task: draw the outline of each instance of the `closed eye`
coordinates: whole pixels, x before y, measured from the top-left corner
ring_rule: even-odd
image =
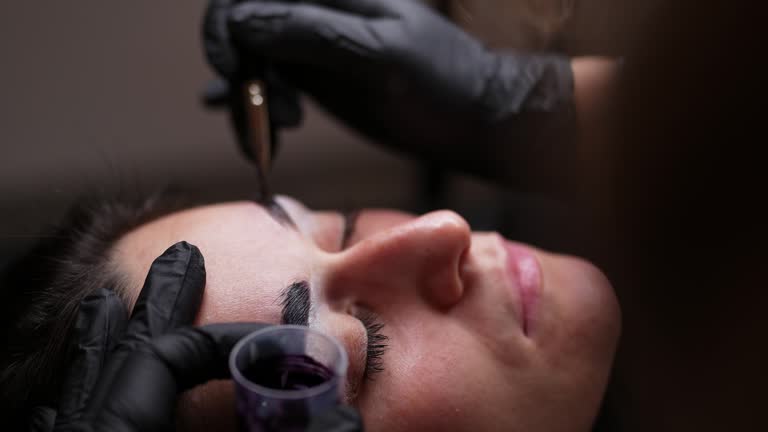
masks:
[[[360,210],[352,210],[351,211],[347,211],[342,214],[343,218],[343,229],[341,239],[340,250],[343,250],[349,247],[350,240],[354,234]]]
[[[367,337],[366,356],[366,362],[363,377],[368,380],[372,380],[375,374],[382,372],[384,370],[383,357],[388,348],[388,337],[382,333],[384,325],[376,314],[368,310],[364,310],[358,313],[358,318],[363,324],[366,330]]]

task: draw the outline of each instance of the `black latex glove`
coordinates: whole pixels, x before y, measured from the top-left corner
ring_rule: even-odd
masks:
[[[202,256],[197,248],[182,241],[173,246],[154,262],[129,321],[123,303],[111,290],[102,289],[89,296],[82,302],[75,328],[76,351],[70,374],[64,384],[54,431],[150,431],[173,430],[176,403],[179,393],[212,379],[229,378],[227,359],[232,348],[242,337],[267,325],[254,323],[218,324],[195,328],[190,326],[200,305],[205,284],[205,270]],[[327,418],[316,419],[313,431],[361,431],[359,416],[350,408],[344,407],[328,414]],[[33,430],[44,430],[53,418],[50,412],[41,412],[33,422]]]
[[[249,141],[249,132],[247,128],[243,90],[247,81],[257,79],[266,84],[266,88],[272,148],[270,154],[274,157],[278,149],[279,131],[284,128],[296,127],[301,123],[303,114],[297,90],[276,73],[268,60],[259,56],[251,55],[226,66],[227,72],[222,74],[222,79],[211,82],[204,91],[203,100],[206,106],[213,108],[224,107],[228,108],[230,119],[239,147],[248,158],[255,161],[252,145]],[[211,13],[212,9],[205,16],[203,26],[203,37],[207,55],[213,58],[222,58],[221,62],[227,63],[236,61],[233,52],[239,48],[229,45],[227,15],[218,13]],[[227,45],[227,52],[219,52],[219,46]],[[216,44],[211,45],[208,40],[217,40]],[[222,56],[231,56],[226,60]]]
[[[558,140],[571,132],[573,79],[569,59],[554,55],[502,55],[488,50],[453,24],[416,0],[367,0],[261,1],[211,0],[207,14],[205,44],[209,62],[225,77],[236,74],[244,56],[270,59],[279,75],[308,93],[349,125],[378,141],[424,158],[472,171],[506,179],[517,179],[530,164],[545,161],[556,169],[563,143]]]

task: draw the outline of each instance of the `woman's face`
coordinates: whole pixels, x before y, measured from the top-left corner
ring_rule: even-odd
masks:
[[[597,411],[608,376],[619,331],[619,311],[609,282],[593,265],[576,258],[551,254],[509,241],[495,233],[471,231],[466,221],[450,210],[416,216],[389,210],[363,210],[354,218],[335,212],[313,212],[286,196],[276,199],[282,210],[244,202],[215,205],[178,212],[137,228],[119,241],[113,253],[114,260],[138,292],[152,261],[174,242],[185,240],[199,247],[205,258],[208,282],[197,323],[245,321],[279,322],[308,320],[308,325],[333,335],[345,345],[350,361],[347,385],[348,401],[362,411],[367,430],[488,430],[531,431],[588,430]],[[186,394],[180,406],[180,423],[206,428],[213,422],[235,423],[232,384],[219,382],[205,385]],[[372,315],[380,325],[388,347],[379,359],[369,353],[366,325]],[[308,286],[310,303],[308,316],[301,311],[300,290]]]

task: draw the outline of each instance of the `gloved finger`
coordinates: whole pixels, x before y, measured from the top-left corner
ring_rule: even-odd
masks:
[[[295,127],[299,125],[303,117],[299,93],[295,87],[283,79],[283,77],[275,67],[270,67],[267,71],[265,78],[267,85],[267,93],[269,114],[272,130]]]
[[[212,379],[226,379],[230,377],[228,361],[229,355],[235,344],[244,337],[251,333],[273,325],[262,323],[229,323],[225,324],[213,324],[200,327],[190,327],[154,340],[151,347],[156,357],[161,359],[164,366],[171,370],[172,374],[176,378],[179,391],[183,391]]]
[[[368,66],[373,62],[383,59],[386,49],[378,27],[373,24],[374,20],[306,3],[247,2],[234,6],[229,16],[230,36],[237,47],[252,55],[264,56],[281,61],[323,67],[338,70],[342,69],[346,70]]]
[[[336,9],[366,16],[367,17],[396,17],[400,15],[411,1],[389,0],[310,0],[310,2],[322,5]]]
[[[204,260],[198,248],[183,241],[173,245],[154,261],[145,282],[123,336],[100,377],[92,396],[93,402],[89,404],[84,417],[95,418],[103,409],[103,405],[112,391],[112,384],[125,365],[126,360],[141,343],[166,333],[178,327],[191,324],[200,306],[205,284],[205,275]]]
[[[34,408],[30,418],[28,430],[32,432],[49,432],[53,431],[54,425],[57,415],[56,411],[50,407],[40,406]]]
[[[230,91],[228,83],[224,80],[220,79],[215,79],[208,82],[203,90],[201,100],[204,106],[208,108],[226,108],[229,103],[229,91]]]
[[[131,352],[111,382],[99,413],[127,412],[142,415],[124,416],[112,416],[110,427],[115,430],[115,422],[130,421],[132,427],[125,430],[172,430],[174,413],[179,393],[212,379],[229,378],[227,359],[232,348],[242,337],[267,325],[252,323],[220,324],[198,328],[184,328],[157,338]]]
[[[230,8],[238,0],[210,0],[205,14],[203,20],[203,39],[204,49],[208,60],[221,76],[228,78],[232,78],[236,73],[238,69],[238,61],[237,54],[231,44],[228,26],[228,16]]]
[[[327,72],[318,67],[301,66],[292,68],[284,68],[280,70],[283,75],[309,95],[330,113],[343,120],[346,125],[365,135],[379,139],[389,136],[392,131],[388,120],[391,116],[393,95],[397,95],[399,91],[397,87],[392,85],[392,73],[385,68],[373,68],[367,72],[364,79],[352,79],[346,74]]]
[[[363,423],[359,414],[351,406],[340,406],[320,416],[313,418],[307,429],[308,432],[363,432]]]
[[[128,314],[125,306],[122,301],[113,291],[106,289],[100,289],[89,295],[81,302],[74,328],[75,351],[69,374],[65,379],[56,418],[57,426],[64,426],[78,419],[94,389],[105,361],[105,357],[124,331],[128,320]]]
[[[178,327],[191,324],[201,304],[206,278],[203,256],[197,247],[183,241],[173,245],[153,262],[131,316],[124,341],[129,343],[135,340],[147,340],[161,335]]]
[[[284,128],[293,128],[298,126],[302,123],[303,117],[303,111],[300,100],[299,93],[294,89],[287,89],[283,91],[270,93],[269,104],[270,121],[272,126],[272,130],[278,130]]]

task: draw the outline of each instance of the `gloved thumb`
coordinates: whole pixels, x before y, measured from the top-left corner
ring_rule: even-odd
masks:
[[[229,377],[228,360],[229,353],[238,340],[250,333],[269,325],[253,323],[238,323],[234,324],[220,324],[197,328],[187,327],[160,336],[137,346],[104,385],[106,389],[97,411],[92,412],[88,418],[81,419],[82,429],[141,431],[173,429],[175,408],[179,393],[212,379],[223,379]]]
[[[223,108],[227,108],[229,101],[229,85],[225,80],[219,79],[215,79],[208,82],[202,92],[201,97],[201,101],[204,106],[212,109]]]

